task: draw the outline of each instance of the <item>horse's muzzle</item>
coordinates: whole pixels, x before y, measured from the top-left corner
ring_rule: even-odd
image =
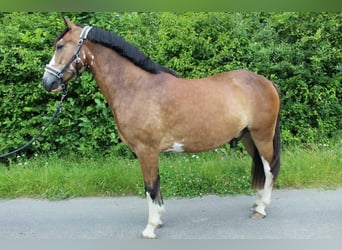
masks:
[[[62,80],[53,75],[48,72],[45,72],[43,76],[42,82],[44,87],[46,91],[57,92],[63,89],[63,87]]]

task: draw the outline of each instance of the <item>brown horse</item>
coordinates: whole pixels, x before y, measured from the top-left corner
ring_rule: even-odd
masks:
[[[115,34],[98,28],[76,25],[65,17],[67,27],[61,35],[56,39],[54,56],[44,70],[43,85],[47,91],[58,91],[64,88],[66,82],[76,77],[85,70],[89,70],[93,75],[107,101],[110,106],[116,121],[120,137],[137,155],[143,175],[149,211],[148,224],[142,233],[143,237],[155,238],[155,229],[161,225],[161,216],[164,211],[164,206],[160,188],[158,164],[159,152],[198,152],[210,150],[229,142],[233,145],[240,139],[253,159],[252,166],[252,185],[260,190],[257,195],[252,218],[262,218],[266,216],[265,208],[270,203],[273,184],[280,167],[280,144],[279,125],[280,99],[277,89],[273,83],[262,76],[245,70],[235,70],[200,79],[180,79],[170,70],[152,61],[136,48]]]

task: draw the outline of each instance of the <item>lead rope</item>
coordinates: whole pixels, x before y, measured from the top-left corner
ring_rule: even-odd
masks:
[[[9,156],[17,153],[22,151],[34,143],[38,138],[42,136],[42,135],[45,131],[54,121],[58,115],[62,110],[62,105],[63,101],[67,94],[67,90],[65,86],[63,86],[63,93],[59,102],[59,104],[56,109],[49,121],[43,129],[35,136],[28,142],[24,145],[10,152],[0,155],[0,159],[3,158],[5,158]]]

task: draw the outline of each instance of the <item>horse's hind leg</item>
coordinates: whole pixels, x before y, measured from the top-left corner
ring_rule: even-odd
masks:
[[[251,217],[255,219],[258,218],[262,218],[266,216],[265,208],[270,204],[271,200],[271,195],[273,184],[273,176],[270,169],[269,160],[273,153],[273,144],[271,139],[270,142],[264,142],[258,141],[257,146],[255,139],[251,137],[251,133],[247,132],[241,140],[247,151],[251,156],[253,160],[252,165],[253,179],[252,183],[255,188],[259,189],[256,196],[256,200],[254,206],[252,207],[254,212]],[[262,148],[262,153],[260,153],[259,148]],[[265,159],[266,156],[268,160]]]
[[[257,193],[257,198],[255,204],[255,209],[253,214],[252,214],[251,218],[255,219],[264,218],[266,215],[265,209],[271,202],[271,195],[273,187],[273,174],[272,174],[269,162],[262,157],[261,157],[264,169],[265,175],[265,179],[264,188]]]
[[[268,131],[264,130],[263,132],[255,133],[251,132],[252,137],[258,153],[261,160],[263,173],[264,173],[263,182],[263,186],[259,185],[261,189],[257,194],[257,198],[255,204],[255,210],[252,216],[250,216],[254,219],[263,218],[266,216],[265,208],[271,203],[271,192],[272,194],[274,176],[271,170],[271,164],[273,156],[274,149],[273,148],[273,139],[274,133],[268,129]],[[255,171],[261,170],[260,166],[259,169],[255,169]]]
[[[149,215],[148,216],[148,222],[146,228],[143,230],[142,235],[145,238],[156,238],[154,230],[162,225],[161,217],[165,210],[162,197],[160,190],[160,183],[158,169],[158,153],[156,152],[146,151],[145,153],[141,153],[137,154],[139,159],[140,166],[143,174],[145,187],[145,191],[148,204]]]

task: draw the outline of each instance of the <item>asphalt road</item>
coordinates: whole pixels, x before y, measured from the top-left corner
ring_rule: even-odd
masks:
[[[211,196],[189,199],[165,199],[166,213],[163,217],[164,226],[156,231],[158,238],[163,239],[342,239],[342,189],[324,191],[318,190],[274,190],[272,203],[267,210],[268,216],[261,220],[253,220],[249,218],[250,213],[249,208],[254,201],[254,196],[229,196],[223,197]],[[121,198],[82,198],[59,201],[52,201],[28,199],[0,200],[0,239],[139,239],[147,220],[147,200],[136,197],[123,197]]]

